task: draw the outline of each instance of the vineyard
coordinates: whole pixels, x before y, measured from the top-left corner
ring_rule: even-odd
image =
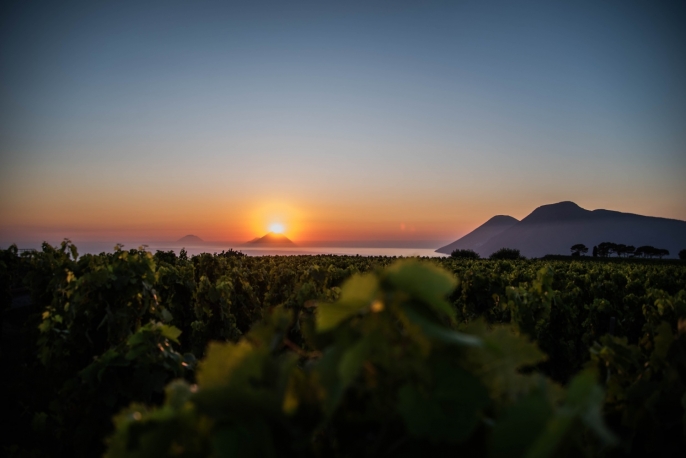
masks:
[[[15,246],[0,251],[0,297],[2,302],[3,454],[10,456],[147,456],[285,456],[314,457],[455,455],[481,457],[640,457],[649,455],[681,458],[686,447],[686,263],[677,261],[499,260],[444,258],[429,259],[347,256],[246,256],[234,251],[194,256],[141,249],[79,256],[76,247],[67,240],[56,248],[44,243],[41,251],[19,253]]]

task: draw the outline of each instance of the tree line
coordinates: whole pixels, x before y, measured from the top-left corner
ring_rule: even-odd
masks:
[[[670,254],[669,250],[648,245],[636,247],[632,245],[618,244],[611,242],[603,242],[593,247],[592,252],[592,257],[608,257],[615,253],[619,257],[628,257],[655,258],[661,259]],[[579,256],[588,253],[589,249],[583,244],[576,244],[571,247],[572,256]],[[679,252],[679,259],[686,259],[686,248]]]
[[[502,248],[488,256],[490,260],[510,260],[527,259],[521,255],[520,250],[509,248]],[[469,249],[457,249],[452,251],[450,257],[458,259],[481,259],[480,255],[473,250]]]
[[[648,258],[657,258],[661,259],[670,254],[669,250],[646,245],[637,248],[632,245],[618,244],[610,242],[603,242],[593,247],[592,252],[592,257],[608,257],[615,253],[617,257]],[[517,249],[503,248],[488,256],[492,260],[504,260],[525,259]],[[451,257],[461,259],[480,259],[480,255],[473,250],[469,249],[457,249],[451,252]],[[590,249],[583,244],[576,244],[571,247],[572,256],[581,256],[587,254]],[[680,259],[686,260],[686,248],[677,253]]]

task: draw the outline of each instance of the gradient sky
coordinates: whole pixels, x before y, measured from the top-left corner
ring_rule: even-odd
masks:
[[[248,2],[249,8],[215,1],[153,2],[3,2],[0,12],[0,245],[30,240],[175,239],[191,232],[208,240],[246,240],[263,234],[274,221],[284,223],[287,235],[296,240],[454,240],[498,213],[523,218],[537,206],[569,199],[588,209],[602,208],[686,220],[686,13],[682,2],[537,2]]]

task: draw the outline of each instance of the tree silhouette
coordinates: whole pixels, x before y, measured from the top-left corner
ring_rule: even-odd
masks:
[[[452,258],[463,259],[479,259],[480,255],[474,251],[470,249],[457,249],[453,251],[452,251],[450,255]]]
[[[656,251],[655,255],[660,258],[661,260],[663,256],[667,256],[671,253],[666,249],[656,249]]]
[[[661,259],[665,256],[669,256],[669,251],[665,249],[656,248],[652,246],[641,246],[635,249],[635,256],[650,258],[657,257]]]
[[[679,251],[678,255],[681,260],[686,260],[686,249],[681,249],[683,250]]]
[[[656,255],[656,251],[655,247],[648,245],[644,245],[639,247],[638,247],[634,253],[635,256],[639,256],[643,258],[651,258]]]
[[[627,256],[634,253],[635,251],[635,247],[630,245],[628,246],[624,244],[617,244],[615,248],[615,252],[617,253],[618,257],[621,256]]]
[[[617,244],[610,242],[602,242],[597,246],[598,250],[598,255],[602,257],[606,257],[615,252],[617,248]]]
[[[597,257],[598,255],[598,247],[596,246],[593,247],[592,255],[593,257]]]
[[[588,249],[585,245],[581,244],[576,244],[571,247],[572,255],[573,256],[579,256],[588,252]]]
[[[490,255],[489,259],[494,260],[511,260],[524,259],[524,257],[520,255],[520,250],[516,249],[506,248],[502,248],[495,252]]]

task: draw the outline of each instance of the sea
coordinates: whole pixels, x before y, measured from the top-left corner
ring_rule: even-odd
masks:
[[[178,254],[181,249],[185,249],[189,255],[196,255],[202,253],[218,253],[232,249],[250,256],[282,256],[305,255],[387,256],[406,257],[442,257],[447,256],[434,250],[442,245],[428,248],[426,246],[418,247],[375,247],[365,246],[361,247],[349,246],[312,246],[276,247],[248,246],[244,244],[218,243],[207,242],[200,244],[183,244],[179,242],[152,242],[146,243],[126,242],[122,244],[124,250],[141,247],[153,253],[158,250],[167,251],[173,251]],[[112,252],[117,242],[74,241],[80,255],[85,254],[98,254],[104,252]],[[40,249],[40,243],[17,244],[20,249]]]

